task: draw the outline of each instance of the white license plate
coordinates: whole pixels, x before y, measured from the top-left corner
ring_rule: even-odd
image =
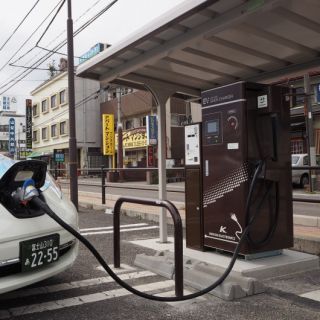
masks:
[[[59,234],[54,234],[21,242],[20,243],[20,253],[21,271],[25,272],[37,269],[49,264],[53,263],[59,259],[59,246],[60,238]]]

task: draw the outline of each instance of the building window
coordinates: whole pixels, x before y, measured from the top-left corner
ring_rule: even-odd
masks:
[[[34,130],[36,131],[33,131],[32,136],[32,141],[34,142],[38,142],[39,141],[38,130]]]
[[[320,155],[320,129],[316,129],[315,132],[315,144],[316,154],[319,155]]]
[[[32,115],[33,117],[37,117],[39,114],[39,110],[38,106],[40,106],[38,104],[34,104],[32,107]]]
[[[297,106],[303,105],[305,100],[305,96],[304,94],[305,92],[304,87],[297,87],[299,88],[295,88],[295,96],[293,97],[295,97],[294,101],[295,99],[294,107]]]
[[[0,125],[0,132],[9,132],[9,125]]]
[[[55,124],[53,125],[51,125],[51,136],[52,138],[57,137],[58,133],[57,129],[57,125]]]
[[[9,146],[8,141],[9,140],[0,140],[0,150],[3,151],[8,151]]]
[[[42,113],[44,113],[48,112],[48,100],[46,99],[44,100],[42,100],[41,105],[41,109]]]
[[[291,140],[291,153],[294,154],[300,154],[304,153],[304,143],[302,139],[298,139],[300,140]]]
[[[130,120],[126,120],[125,123],[125,130],[133,129],[134,127],[133,120],[132,119]]]
[[[7,97],[3,96],[3,110],[10,110],[10,97]]]
[[[146,125],[146,116],[145,116],[141,118],[140,122],[140,126],[145,127]]]
[[[67,123],[68,122],[64,121],[60,123],[60,135],[66,135],[67,133]]]
[[[59,92],[59,104],[61,105],[66,104],[66,91],[65,89]]]
[[[48,140],[48,129],[49,128],[46,127],[42,128],[41,132],[42,134],[41,133],[42,137],[42,140]]]
[[[57,95],[55,95],[57,94],[53,95],[50,97],[51,109],[54,109],[58,107],[57,102]]]

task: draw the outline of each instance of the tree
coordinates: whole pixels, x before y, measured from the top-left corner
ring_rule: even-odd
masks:
[[[54,77],[57,73],[58,71],[55,65],[55,60],[52,60],[52,62],[48,64],[48,70],[49,76],[50,78]]]

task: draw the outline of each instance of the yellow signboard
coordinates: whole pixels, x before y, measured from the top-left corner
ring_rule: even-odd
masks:
[[[137,128],[135,129],[123,131],[123,148],[126,149],[137,148],[146,147],[147,145],[147,140],[146,129],[144,128]],[[117,147],[117,133],[116,135],[116,149]]]
[[[106,155],[114,155],[115,153],[115,148],[114,121],[114,115],[112,114],[103,114],[102,117],[102,123],[103,129],[102,127],[103,135],[103,154]]]

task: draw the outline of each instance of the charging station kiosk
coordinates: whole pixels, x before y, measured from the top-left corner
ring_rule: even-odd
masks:
[[[268,255],[293,246],[293,228],[290,141],[289,100],[288,89],[284,87],[244,82],[239,82],[202,92],[202,124],[193,124],[185,126],[186,226],[186,237],[187,247],[199,250],[206,250],[210,248],[233,252],[245,228],[253,215],[256,215],[246,240],[240,250],[240,255]],[[251,202],[247,203],[247,198],[255,167],[263,161],[262,169],[253,188]]]

